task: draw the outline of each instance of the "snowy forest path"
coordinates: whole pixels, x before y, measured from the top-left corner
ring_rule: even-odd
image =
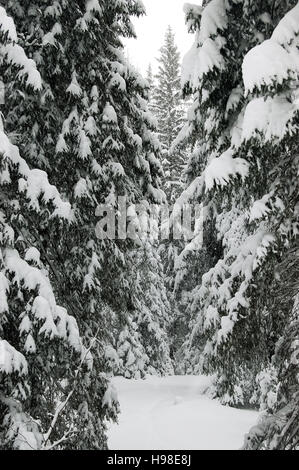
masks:
[[[118,425],[112,425],[109,430],[109,448],[116,450],[152,450],[156,450],[229,449],[239,449],[243,443],[244,435],[257,421],[258,413],[254,411],[241,410],[223,406],[217,401],[206,397],[204,393],[210,382],[210,378],[201,376],[175,376],[166,378],[149,377],[145,380],[129,380],[118,377],[112,380],[118,392],[121,410]]]

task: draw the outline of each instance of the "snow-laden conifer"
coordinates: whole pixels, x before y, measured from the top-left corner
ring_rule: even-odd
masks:
[[[6,123],[1,117],[0,132],[0,194],[1,198],[0,217],[0,293],[0,447],[6,449],[45,449],[60,448],[66,445],[70,447],[79,440],[79,434],[86,424],[80,413],[78,403],[85,401],[91,390],[83,376],[93,367],[91,354],[92,344],[84,345],[75,318],[69,315],[66,309],[58,305],[53,284],[39,248],[39,238],[43,237],[42,226],[62,225],[67,231],[74,216],[70,204],[62,198],[56,187],[50,184],[46,172],[31,168],[21,154],[19,148],[11,142],[5,131]],[[11,76],[23,97],[27,92],[38,94],[42,88],[42,81],[34,61],[28,58],[18,42],[18,38],[12,18],[0,7],[1,68],[11,67]],[[97,429],[101,447],[105,445],[104,424],[99,422]],[[107,382],[102,381],[108,396]]]
[[[192,292],[190,307],[192,318],[192,333],[187,355],[192,365],[191,370],[218,371],[218,392],[226,403],[236,404],[254,402],[256,398],[256,375],[269,367],[283,325],[288,324],[290,311],[276,311],[272,304],[272,292],[278,282],[276,266],[297,241],[298,209],[295,194],[299,191],[295,176],[298,170],[296,143],[298,136],[298,108],[297,104],[298,58],[297,32],[295,21],[298,4],[292,1],[273,6],[271,1],[250,5],[246,2],[227,2],[220,0],[211,0],[203,8],[186,7],[189,28],[196,30],[195,44],[185,59],[183,81],[186,92],[191,89],[195,92],[195,101],[190,111],[190,123],[185,132],[197,140],[195,149],[190,160],[188,173],[194,181],[185,195],[187,199],[192,192],[207,208],[207,221],[213,217],[215,222],[210,240],[215,237],[211,250],[217,250],[217,240],[221,243],[223,249]]]
[[[21,96],[11,90],[7,104],[9,109],[8,120],[12,133],[15,128],[20,147],[39,168],[46,168],[52,181],[71,204],[74,218],[70,231],[57,226],[47,230],[41,243],[48,254],[48,263],[59,298],[75,316],[88,343],[99,330],[93,380],[95,392],[102,393],[102,372],[118,372],[119,359],[125,365],[124,351],[118,356],[120,338],[130,335],[130,365],[134,373],[143,375],[146,371],[146,353],[142,347],[139,326],[133,323],[141,302],[137,298],[138,286],[133,286],[132,277],[136,270],[136,261],[130,254],[136,248],[134,240],[120,238],[117,229],[114,237],[99,237],[96,228],[99,221],[98,208],[104,204],[112,214],[118,215],[118,199],[125,196],[127,207],[144,199],[157,203],[164,201],[164,194],[159,188],[159,179],[162,174],[160,162],[160,145],[154,133],[154,121],[147,107],[147,85],[137,71],[126,62],[121,38],[134,36],[130,15],[142,15],[144,10],[140,2],[102,2],[88,0],[83,2],[49,2],[44,3],[19,1],[17,9],[15,2],[9,2],[9,8],[22,35],[24,49],[34,57],[43,81],[43,88],[39,97],[27,96],[29,104],[25,107]],[[144,355],[143,361],[137,358]],[[133,356],[136,360],[132,366]]]

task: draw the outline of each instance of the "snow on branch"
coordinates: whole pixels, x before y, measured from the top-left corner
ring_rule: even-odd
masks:
[[[42,86],[42,80],[40,74],[37,69],[36,64],[33,60],[28,58],[23,48],[17,44],[17,34],[13,19],[8,16],[4,8],[0,6],[0,32],[4,33],[6,36],[0,48],[1,61],[6,62],[11,65],[18,67],[20,77],[26,79],[26,85],[31,87],[35,90],[41,90]]]
[[[44,35],[42,42],[44,46],[48,45],[55,46],[57,42],[56,37],[56,36],[60,36],[62,33],[62,29],[60,23],[55,23],[51,31]]]
[[[254,137],[261,137],[267,141],[271,141],[274,137],[280,142],[288,132],[291,132],[292,128],[292,122],[295,116],[298,112],[298,106],[294,103],[290,102],[286,97],[277,95],[273,98],[269,97],[266,99],[262,98],[256,98],[249,102],[246,108],[243,123],[242,140],[246,141]]]
[[[8,44],[0,47],[1,55],[5,57],[6,61],[10,64],[16,66],[20,68],[19,75],[25,78],[26,76],[26,86],[32,86],[36,90],[41,90],[42,86],[42,82],[41,77],[36,67],[35,62],[27,57],[22,47],[16,44]]]
[[[206,74],[214,69],[221,70],[224,66],[224,59],[221,50],[225,42],[224,38],[219,34],[227,28],[228,21],[227,16],[225,2],[224,0],[213,0],[203,9],[201,6],[188,4],[185,5],[185,13],[187,17],[187,21],[190,30],[197,30],[196,36],[193,46],[183,59],[181,84],[183,88],[188,85],[195,90],[199,87],[201,79]]]
[[[108,123],[117,123],[118,121],[117,115],[115,110],[113,106],[109,103],[106,103],[105,107],[103,111],[103,122]]]
[[[231,179],[232,178],[239,175],[244,180],[248,176],[249,170],[249,165],[247,161],[241,158],[233,158],[233,153],[232,149],[229,149],[218,158],[214,158],[208,166],[205,171],[205,178],[206,190],[211,190],[215,184],[223,187],[228,184]]]
[[[221,318],[217,315],[213,314],[213,322],[205,315],[210,315],[210,309],[204,315],[201,324],[204,331],[210,328],[212,323],[216,321],[219,323],[219,328],[215,333],[215,344],[219,344],[227,339],[228,335],[232,332],[235,324],[238,320],[240,307],[247,308],[249,305],[248,290],[251,285],[254,272],[259,268],[277,241],[274,235],[264,230],[259,230],[254,234],[246,238],[240,245],[233,245],[224,258],[219,260],[215,267],[203,276],[202,284],[194,299],[194,305],[198,299],[203,299],[207,306],[211,305],[214,307],[213,312],[226,309],[227,314]],[[235,280],[240,278],[242,281],[235,293],[232,288]]]
[[[193,4],[189,3],[185,3],[183,9],[186,19],[187,28],[189,32],[192,32],[197,29],[200,23],[201,16],[202,12],[203,9],[201,5]]]
[[[261,89],[262,85],[269,86],[277,83],[282,84],[285,80],[292,79],[296,79],[298,76],[299,68],[298,57],[296,62],[293,56],[274,40],[270,39],[265,41],[261,44],[251,49],[246,55],[244,59],[242,68],[244,85],[247,93],[253,92],[255,88]]]
[[[5,272],[1,272],[0,283],[0,290],[6,298],[9,292],[10,286],[7,281],[6,273],[13,277],[11,283],[19,286],[23,285],[25,289],[31,292],[38,292],[34,300],[32,306],[33,319],[31,320],[25,315],[19,327],[21,333],[27,333],[27,340],[25,346],[25,350],[30,351],[35,351],[35,345],[33,337],[31,335],[32,324],[38,325],[42,323],[38,334],[44,334],[52,339],[56,337],[62,338],[76,351],[81,352],[83,347],[80,338],[78,326],[76,321],[72,316],[68,315],[66,310],[56,304],[54,294],[49,279],[45,276],[41,270],[28,264],[26,261],[21,258],[17,250],[6,248],[3,253],[5,265]],[[9,354],[11,361],[11,369],[10,373],[15,370],[16,364],[19,371],[22,363],[22,358],[15,351],[6,348],[6,354]],[[9,311],[7,303],[2,305],[2,311]],[[6,369],[8,374],[7,366],[6,364]]]
[[[175,204],[179,207],[181,207],[185,204],[190,202],[193,198],[198,197],[202,193],[203,187],[204,175],[201,175],[193,180],[193,181],[188,187],[186,190],[184,190],[177,200]]]
[[[47,174],[44,171],[36,169],[31,170],[24,159],[20,155],[18,147],[12,144],[11,143],[5,133],[0,129],[0,152],[8,161],[12,165],[17,166],[19,173],[21,177],[19,181],[19,190],[24,193],[30,202],[30,207],[39,212],[40,208],[39,198],[42,196],[45,203],[52,202],[55,208],[51,217],[57,216],[70,221],[73,219],[73,213],[70,204],[67,202],[62,200],[57,188],[49,183]]]
[[[225,0],[212,0],[204,9],[202,13],[202,17],[200,26],[199,39],[200,44],[203,44],[207,39],[217,35],[219,31],[223,31],[227,28],[228,20],[226,10],[226,4]]]
[[[185,56],[183,60],[181,82],[183,88],[188,82],[195,91],[199,86],[201,80],[205,74],[216,68],[220,70],[224,67],[224,59],[220,52],[222,44],[221,40],[213,40],[208,37],[200,47],[196,41],[189,52]]]
[[[266,40],[261,44],[251,49],[246,55],[243,62],[243,79],[246,93],[252,92],[255,88],[260,89],[263,85],[268,86],[280,84],[288,80],[298,80],[299,74],[299,57],[298,53],[299,41],[299,2],[295,7],[286,14],[275,29],[270,39]]]
[[[280,21],[278,25],[275,29],[272,35],[272,39],[278,43],[285,46],[289,45],[296,37],[298,42],[299,28],[299,2],[297,5],[286,14],[284,18]]]
[[[0,340],[0,373],[10,374],[14,373],[18,373],[21,375],[26,375],[28,371],[28,367],[27,362],[24,356],[12,346],[5,340]],[[2,272],[0,274],[2,277]]]
[[[13,19],[7,15],[6,11],[4,8],[0,6],[0,31],[5,34],[7,34],[8,39],[13,42],[17,42],[17,34]]]

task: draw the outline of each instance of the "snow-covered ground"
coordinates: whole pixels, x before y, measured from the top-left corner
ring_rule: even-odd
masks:
[[[115,378],[113,381],[118,393],[121,409],[119,420],[119,425],[112,425],[109,431],[109,449],[114,450],[214,450],[237,450],[242,446],[244,434],[255,424],[258,418],[258,413],[253,411],[241,410],[225,407],[203,395],[204,391],[209,384],[210,379],[206,377],[182,376],[173,376],[164,378],[150,377],[145,380],[129,380],[122,378]]]

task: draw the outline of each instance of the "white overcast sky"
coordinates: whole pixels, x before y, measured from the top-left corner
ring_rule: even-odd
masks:
[[[181,58],[188,51],[191,46],[193,41],[192,34],[188,34],[185,22],[185,18],[183,10],[183,5],[188,0],[143,0],[146,10],[147,15],[133,21],[137,35],[137,40],[132,39],[125,41],[128,57],[131,63],[136,66],[144,76],[150,62],[156,72],[157,66],[156,59],[159,54],[159,50],[163,44],[165,33],[168,25],[172,26],[176,36],[176,42],[181,54]]]

